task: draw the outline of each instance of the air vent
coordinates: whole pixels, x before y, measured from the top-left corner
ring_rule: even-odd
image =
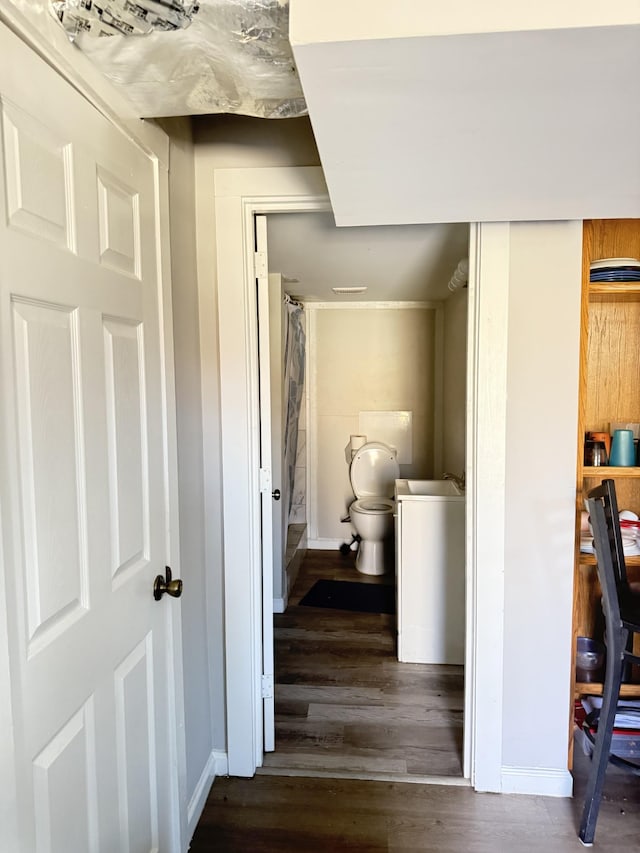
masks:
[[[352,294],[358,294],[366,292],[368,288],[365,286],[355,286],[351,287],[333,287],[332,290],[335,294],[347,295]]]

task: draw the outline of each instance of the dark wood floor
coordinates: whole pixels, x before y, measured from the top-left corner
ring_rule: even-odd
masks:
[[[393,584],[393,576],[361,576],[355,569],[353,553],[343,557],[338,551],[307,551],[285,613],[275,617],[276,713],[276,751],[266,756],[263,772],[311,772],[375,779],[403,779],[439,776],[462,777],[463,668],[398,663],[397,659],[395,616],[299,606],[299,601],[319,578]]]
[[[460,671],[399,664],[395,661],[393,617],[323,611],[298,606],[298,601],[318,576],[356,579],[351,558],[311,552],[286,614],[276,617],[277,709],[277,751],[267,762],[273,775],[261,774],[252,779],[217,778],[191,844],[191,853],[341,853],[348,850],[369,853],[424,851],[431,853],[573,853],[581,849],[577,834],[588,761],[578,747],[575,752],[576,795],[573,800],[509,795],[476,794],[470,787],[344,778],[317,778],[307,774],[365,766],[392,780],[405,772],[460,772],[460,740],[462,721],[462,677]],[[606,853],[627,853],[640,849],[640,780],[609,768],[594,850]],[[384,579],[357,577],[371,583],[390,582]]]
[[[581,848],[577,833],[586,773],[585,756],[577,755],[576,798],[569,799],[475,793],[471,788],[337,779],[258,776],[250,780],[216,779],[191,845],[191,853],[280,853],[342,853],[346,851],[369,853],[424,851],[428,853],[577,853]],[[593,850],[605,853],[630,853],[640,848],[640,779],[610,768]]]

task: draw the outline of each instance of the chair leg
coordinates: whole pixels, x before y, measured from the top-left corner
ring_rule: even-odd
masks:
[[[622,652],[625,646],[626,635],[622,642],[617,638],[609,638],[609,642],[615,643],[616,649],[611,661],[607,660],[608,667],[606,672],[602,706],[598,724],[585,798],[583,813],[579,833],[579,838],[585,846],[593,843],[611,747],[614,724],[621,682],[623,661]]]

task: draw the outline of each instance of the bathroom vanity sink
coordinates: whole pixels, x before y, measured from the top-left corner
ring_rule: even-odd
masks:
[[[398,615],[398,659],[403,662],[442,664],[464,664],[465,604],[465,495],[453,480],[417,480],[399,479],[395,481],[396,512],[396,568]]]
[[[396,499],[417,498],[446,497],[458,497],[463,495],[462,491],[453,480],[421,480],[399,479],[395,481],[396,485]]]

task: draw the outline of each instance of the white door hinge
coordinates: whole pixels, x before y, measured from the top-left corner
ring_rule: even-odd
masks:
[[[262,493],[271,491],[271,470],[267,468],[259,468],[259,476],[260,492]]]
[[[261,680],[261,694],[263,699],[270,699],[274,697],[273,688],[273,675],[262,675]]]
[[[254,269],[256,278],[264,278],[268,275],[267,264],[267,253],[263,251],[256,251],[254,254]]]

